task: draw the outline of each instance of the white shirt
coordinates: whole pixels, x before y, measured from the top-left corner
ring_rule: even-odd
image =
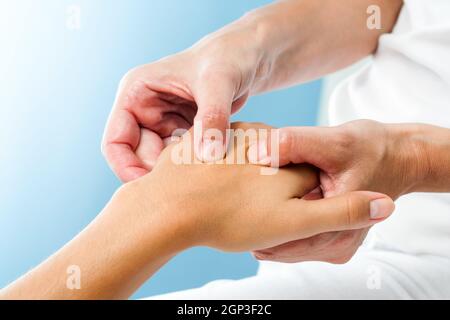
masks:
[[[382,36],[379,42],[379,46],[372,63],[337,87],[330,100],[329,119],[331,126],[356,119],[371,119],[383,122],[397,123],[404,122],[418,122],[432,124],[450,128],[450,0],[405,0],[403,7],[393,32]],[[376,236],[393,245],[394,248],[412,253],[445,255],[450,257],[450,194],[426,194],[422,193],[404,196],[397,201],[397,208],[393,216],[387,221],[378,225],[374,229]]]

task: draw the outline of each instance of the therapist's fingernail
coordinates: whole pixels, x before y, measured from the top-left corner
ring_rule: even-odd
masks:
[[[261,164],[266,165],[270,163],[270,158],[268,154],[267,145],[267,141],[265,140],[261,140],[257,143],[253,143],[249,146],[248,153],[248,158],[250,162],[250,163],[257,164]]]
[[[223,159],[224,155],[224,151],[225,149],[222,140],[218,140],[204,139],[202,145],[202,160],[206,162],[211,162]]]
[[[372,200],[370,203],[370,218],[375,220],[377,219],[381,219],[386,218],[391,215],[391,214],[394,210],[394,204],[392,200],[388,198],[379,198],[381,199]]]

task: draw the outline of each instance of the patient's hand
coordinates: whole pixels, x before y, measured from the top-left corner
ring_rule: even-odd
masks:
[[[0,299],[108,299],[129,297],[134,291],[172,257],[181,251],[192,246],[205,245],[228,251],[239,251],[256,250],[331,231],[366,227],[378,222],[370,219],[369,210],[371,201],[376,198],[390,207],[389,214],[393,209],[393,201],[386,196],[377,193],[355,192],[328,199],[312,200],[300,199],[318,185],[317,171],[310,166],[298,165],[282,169],[273,175],[261,175],[261,167],[246,163],[242,164],[174,164],[173,156],[180,147],[187,146],[190,151],[190,139],[170,146],[163,152],[152,172],[121,187],[102,211],[84,230],[51,257],[19,279],[0,291]],[[83,287],[80,291],[68,286],[67,266],[76,268],[79,277],[83,269]],[[239,148],[248,149],[247,143],[241,140],[225,157],[229,161],[239,154]],[[258,125],[234,124],[233,128],[247,129]]]
[[[127,188],[134,192],[141,208],[159,212],[164,223],[175,228],[179,238],[173,241],[182,241],[186,246],[205,245],[228,251],[245,251],[261,249],[279,245],[293,240],[307,238],[320,233],[367,227],[379,221],[370,219],[369,213],[370,201],[376,199],[382,199],[390,205],[392,212],[393,204],[391,199],[381,194],[366,192],[353,192],[333,198],[316,200],[306,200],[301,198],[317,187],[319,183],[317,170],[307,165],[295,165],[280,169],[275,175],[261,175],[261,166],[246,164],[175,164],[173,157],[183,145],[192,140],[183,141],[170,146],[164,150],[151,173],[129,184]],[[236,143],[233,149],[226,155],[225,162],[234,158],[241,148],[248,149],[248,143]],[[238,123],[231,126],[235,129],[261,128],[262,125]]]

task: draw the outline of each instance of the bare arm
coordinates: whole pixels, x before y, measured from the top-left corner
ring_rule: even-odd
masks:
[[[388,1],[380,0],[289,0],[278,2],[256,10],[248,14],[241,19],[241,23],[253,25],[262,59],[257,69],[267,71],[263,80],[254,88],[253,92],[264,91],[312,80],[341,69],[371,54],[376,50],[379,38],[382,34],[391,32],[396,21],[403,2],[402,0],[392,0]],[[368,29],[367,24],[369,16],[367,12],[368,7],[376,5],[380,9],[381,29]]]
[[[410,158],[413,164],[409,179],[411,182],[407,192],[450,192],[450,129],[426,124],[401,124],[397,125],[388,125],[393,136],[394,146],[392,153],[404,154],[410,155],[399,159],[404,161],[403,167],[410,168],[412,167],[407,162]]]
[[[4,289],[0,291],[0,299],[123,299],[128,297],[149,277],[154,273],[176,253],[182,246],[182,238],[175,242],[168,239],[172,234],[166,230],[158,219],[159,215],[157,207],[153,208],[154,212],[144,212],[138,205],[128,187],[120,189],[102,212],[91,224],[76,237],[57,252],[37,267],[20,278]],[[150,221],[145,215],[152,215],[154,221]],[[77,274],[67,274],[75,270]]]

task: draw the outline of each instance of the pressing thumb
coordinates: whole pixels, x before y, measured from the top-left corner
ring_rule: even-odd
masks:
[[[335,127],[285,127],[283,128],[271,130],[270,134],[264,139],[259,139],[257,143],[251,143],[249,151],[249,161],[254,164],[278,166],[283,166],[290,163],[300,163],[307,162],[316,165],[322,162],[324,158],[332,162],[339,153],[333,150],[338,145],[337,140],[339,129]]]
[[[195,97],[198,108],[194,123],[194,132],[195,154],[199,160],[207,162],[218,160],[223,158],[226,150],[226,131],[229,127],[229,121],[234,94],[234,88],[232,84],[222,80],[223,81],[212,81],[208,83],[203,83],[200,87]]]

